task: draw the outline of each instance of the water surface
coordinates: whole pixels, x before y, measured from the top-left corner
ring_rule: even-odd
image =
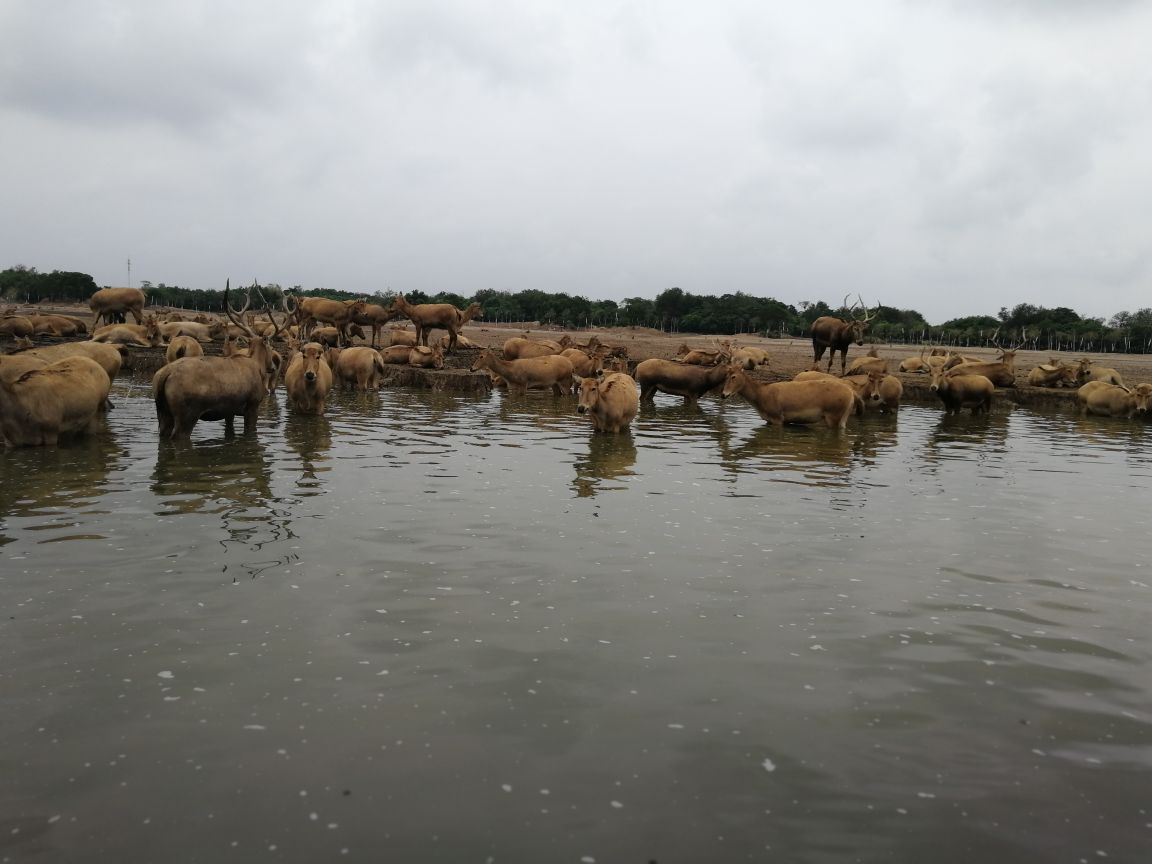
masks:
[[[747,405],[706,400],[695,410],[660,396],[625,437],[594,436],[569,399],[476,397],[402,390],[337,395],[326,419],[290,416],[280,398],[267,404],[256,436],[225,440],[221,424],[200,423],[189,446],[158,442],[147,381],[118,380],[107,433],[70,447],[0,454],[1,738],[0,861],[646,861],[1145,861],[1152,844],[1152,748],[1147,500],[1152,454],[1144,425],[1007,409],[988,418],[944,417],[936,406],[904,406],[898,418],[870,416],[839,437],[825,430],[766,428]]]

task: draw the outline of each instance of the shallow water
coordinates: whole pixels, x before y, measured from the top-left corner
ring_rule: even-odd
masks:
[[[593,436],[568,399],[453,396],[405,390],[337,395],[327,418],[297,418],[269,401],[256,436],[224,440],[221,424],[199,424],[191,446],[160,445],[146,381],[118,380],[107,434],[67,448],[0,453],[0,581],[6,613],[0,630],[0,860],[165,861],[820,861],[1145,861],[1152,844],[1152,682],[1148,625],[1152,604],[1147,495],[1152,453],[1144,425],[1008,409],[989,418],[945,418],[935,406],[904,406],[898,418],[870,416],[840,437],[823,430],[765,428],[747,405],[705,400],[697,411],[660,396],[627,437]]]

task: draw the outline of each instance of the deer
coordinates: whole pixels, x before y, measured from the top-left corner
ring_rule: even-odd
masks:
[[[251,304],[253,287],[248,289],[244,307],[237,313],[229,301],[230,281],[226,283],[224,299],[228,318],[248,336],[247,352],[223,356],[183,357],[162,367],[153,378],[152,385],[161,438],[186,440],[199,420],[224,420],[227,435],[234,432],[234,416],[243,415],[245,435],[255,432],[260,404],[268,393],[268,380],[276,371],[272,351],[265,337],[256,334],[242,319]],[[287,322],[287,318],[277,326],[273,336],[278,335]]]
[[[448,354],[456,347],[459,330],[466,321],[482,313],[480,306],[474,303],[465,310],[460,310],[452,304],[445,303],[437,304],[410,304],[402,294],[398,294],[392,308],[399,314],[410,319],[417,330],[417,344],[428,347],[428,338],[431,330],[437,328],[447,330],[449,335]]]
[[[868,325],[878,314],[879,304],[870,315],[858,294],[858,302],[847,308],[848,296],[846,295],[842,305],[852,317],[847,320],[831,316],[821,316],[814,321],[811,328],[811,335],[814,352],[814,364],[819,364],[825,350],[830,349],[827,372],[830,372],[836,353],[840,352],[841,357],[842,375],[846,372],[848,347],[854,342],[858,345],[863,345],[863,337]],[[863,317],[856,317],[855,312],[857,308],[863,309]]]
[[[103,318],[106,323],[116,323],[116,315],[120,315],[120,321],[124,320],[123,316],[128,312],[132,315],[136,324],[141,324],[143,319],[143,310],[146,300],[146,294],[139,288],[103,288],[95,292],[89,299],[89,306],[95,315],[90,328],[95,328]]]

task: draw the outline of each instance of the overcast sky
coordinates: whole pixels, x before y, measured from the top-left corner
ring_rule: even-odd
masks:
[[[823,2],[432,0],[220,0],[0,0],[0,148],[5,169],[0,214],[0,265],[89,272],[99,285],[123,285],[146,280],[196,288],[222,288],[225,278],[358,291],[560,290],[593,298],[652,297],[672,286],[700,295],[742,291],[791,303],[861,294],[867,302],[920,310],[933,323],[1026,302],[1101,316],[1152,305],[1152,62],[1152,4],[1126,0],[848,0]]]

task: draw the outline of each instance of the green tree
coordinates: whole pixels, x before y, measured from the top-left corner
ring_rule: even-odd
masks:
[[[656,317],[654,301],[643,298],[634,297],[624,299],[622,312],[627,324],[631,326],[651,326],[655,321]]]

